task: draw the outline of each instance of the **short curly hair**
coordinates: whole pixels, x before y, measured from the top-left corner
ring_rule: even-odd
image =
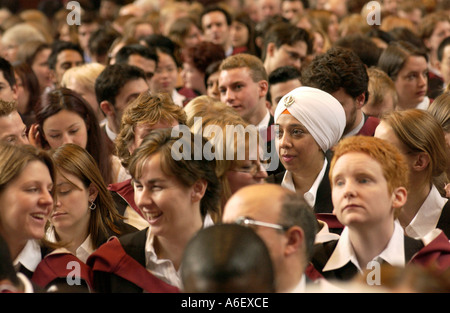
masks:
[[[354,99],[362,94],[366,94],[366,102],[368,98],[368,85],[369,79],[366,68],[364,64],[355,52],[349,49],[340,47],[332,47],[325,53],[316,57],[303,71],[301,80],[303,85],[320,89],[331,94],[337,91],[341,88]]]

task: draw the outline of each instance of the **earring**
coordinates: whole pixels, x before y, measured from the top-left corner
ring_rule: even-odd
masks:
[[[96,205],[93,200],[90,200],[89,210],[90,209],[91,210],[95,210],[96,209]]]

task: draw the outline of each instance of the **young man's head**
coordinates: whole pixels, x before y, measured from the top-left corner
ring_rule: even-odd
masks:
[[[227,58],[222,62],[220,67],[219,84],[220,100],[229,106],[233,107],[247,122],[254,125],[258,125],[267,113],[267,109],[265,100],[268,89],[268,77],[262,62],[258,57],[248,54],[237,54]]]
[[[0,98],[0,142],[6,142],[12,144],[27,144],[29,143],[27,135],[27,127],[23,122],[21,117],[17,110],[16,103],[15,101],[5,101]]]
[[[302,61],[312,52],[313,43],[310,34],[305,30],[294,26],[288,23],[280,22],[272,26],[264,36],[263,40],[262,59],[267,72],[269,74],[276,69],[282,66],[290,65],[296,67],[299,71],[302,65]]]
[[[6,101],[16,101],[18,96],[16,83],[14,71],[13,67],[10,62],[0,56],[0,99]]]
[[[223,47],[228,56],[229,52],[232,47],[231,44],[231,31],[232,17],[229,12],[221,7],[217,6],[207,6],[200,16],[200,24],[202,28],[205,40],[210,41]]]
[[[65,71],[72,67],[80,65],[84,63],[84,55],[80,45],[69,42],[61,41],[57,41],[53,44],[51,53],[48,59],[48,64],[53,76],[54,84],[59,87],[63,75]]]
[[[123,112],[130,102],[135,99],[143,92],[147,91],[149,89],[144,71],[138,67],[126,64],[115,64],[113,65],[108,65],[97,78],[95,84],[95,90],[97,101],[107,117],[107,125],[111,131],[117,134],[119,131],[121,120]]]
[[[333,158],[330,165],[329,178],[331,183],[334,212],[343,225],[353,225],[366,222],[369,218],[372,222],[382,218],[393,219],[397,217],[406,201],[409,178],[409,169],[405,158],[399,150],[388,142],[371,136],[352,136],[343,139],[335,146]]]
[[[450,36],[444,39],[439,46],[437,51],[438,63],[438,67],[440,71],[442,77],[444,81],[444,86],[447,86],[450,82]]]
[[[269,74],[269,89],[273,111],[275,111],[277,105],[281,98],[286,94],[296,88],[301,86],[301,72],[296,68],[292,66],[285,66],[278,68]]]
[[[155,72],[158,61],[158,56],[155,50],[149,47],[143,45],[137,44],[131,44],[123,47],[119,50],[115,56],[115,63],[123,63],[136,66],[141,68],[145,73],[146,78],[149,85],[152,78]]]
[[[368,96],[368,84],[369,80],[366,68],[364,64],[358,56],[351,50],[339,47],[333,47],[325,53],[314,58],[312,62],[302,71],[302,85],[317,88],[329,93],[337,99],[342,105],[346,113],[347,124],[344,131],[344,135],[348,133],[356,127],[359,123],[361,118],[360,113],[362,106],[367,102]]]

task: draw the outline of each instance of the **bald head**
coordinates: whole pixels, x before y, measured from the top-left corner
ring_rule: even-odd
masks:
[[[245,225],[254,228],[256,232],[265,242],[270,254],[274,268],[277,292],[290,292],[299,282],[309,261],[317,230],[317,221],[313,211],[301,195],[275,184],[260,184],[243,187],[233,194],[226,204],[224,210],[223,223],[233,223],[243,217],[247,218]]]
[[[271,184],[262,184],[260,185],[252,185],[239,189],[227,202],[224,209],[223,222],[228,223],[235,222],[236,219],[241,216],[247,216],[258,220],[263,217],[272,221],[277,221],[281,208],[283,197],[288,194],[292,194],[293,192],[284,188],[279,185]]]

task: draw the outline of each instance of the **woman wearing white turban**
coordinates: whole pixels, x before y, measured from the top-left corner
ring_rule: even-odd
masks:
[[[343,133],[346,122],[345,112],[342,106],[333,96],[319,89],[303,86],[295,89],[284,96],[279,102],[275,112],[275,124],[277,128],[276,146],[279,157],[286,171],[269,177],[267,181],[280,184],[284,187],[304,195],[305,200],[313,207],[316,213],[332,213],[331,191],[328,176],[330,150],[340,139]]]

